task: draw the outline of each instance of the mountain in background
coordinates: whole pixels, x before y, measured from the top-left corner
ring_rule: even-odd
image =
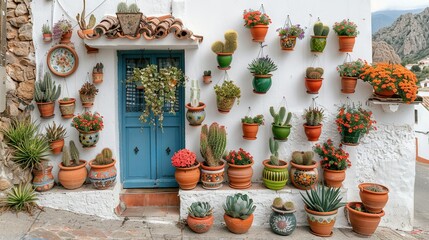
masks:
[[[372,34],[376,33],[379,30],[384,27],[390,26],[398,17],[404,14],[409,13],[415,14],[421,12],[425,9],[422,8],[421,9],[407,10],[388,10],[373,12],[372,15]]]

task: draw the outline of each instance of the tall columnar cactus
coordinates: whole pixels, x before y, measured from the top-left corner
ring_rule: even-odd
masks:
[[[192,107],[197,107],[199,106],[200,96],[200,91],[199,82],[196,80],[192,80],[191,83],[190,92],[191,90],[190,103]]]
[[[269,146],[271,154],[270,159],[270,164],[272,165],[279,166],[279,159],[278,155],[279,143],[275,140],[272,138],[270,138],[269,141]]]
[[[225,127],[220,125],[216,123],[212,123],[209,128],[205,125],[201,128],[200,143],[200,151],[207,165],[212,167],[219,166],[221,159],[225,152],[226,144],[226,131]]]
[[[306,77],[310,79],[321,79],[324,73],[324,72],[323,68],[318,67],[316,68],[312,67],[308,67],[306,70]]]
[[[80,165],[80,157],[79,159],[80,155],[79,152],[73,140],[72,139],[69,143],[70,153],[71,159],[74,163],[76,166]]]
[[[224,33],[225,43],[221,41],[217,41],[212,44],[211,48],[213,52],[217,54],[220,53],[234,53],[238,46],[238,40],[237,42],[238,36],[238,35],[236,31],[232,30],[229,30]]]
[[[71,165],[71,161],[69,149],[68,150],[67,146],[64,146],[63,149],[62,162],[63,166],[68,167],[72,166]]]
[[[289,111],[286,115],[286,109],[285,107],[281,107],[278,114],[274,109],[275,108],[271,106],[270,109],[270,113],[274,119],[274,123],[272,123],[276,126],[286,126],[290,125],[290,121],[292,117],[292,113],[290,112]],[[285,117],[287,114],[287,116],[285,121]]]
[[[299,151],[294,151],[292,155],[292,161],[297,164],[300,165],[311,165],[313,164],[314,152],[310,151],[303,152]]]
[[[34,100],[37,102],[52,102],[56,101],[59,97],[61,93],[61,88],[60,84],[57,88],[57,86],[53,81],[51,75],[47,72],[46,72],[43,79],[36,82],[35,87]]]

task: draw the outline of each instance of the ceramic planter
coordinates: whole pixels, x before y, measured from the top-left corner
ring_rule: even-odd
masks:
[[[52,34],[48,34],[44,33],[43,36],[43,41],[48,43],[49,42],[53,41],[52,40]]]
[[[388,188],[382,185],[374,183],[363,183],[358,186],[360,190],[359,194],[362,201],[364,205],[366,210],[371,213],[380,213],[387,203],[389,190]],[[366,189],[364,188],[372,185],[375,185],[384,189],[384,192],[374,192]]]
[[[230,67],[233,57],[232,56],[233,53],[217,53],[217,57],[218,67],[219,70],[228,70],[232,67]]]
[[[394,96],[396,94],[392,91],[394,90],[384,89],[379,89],[375,90],[374,88],[374,92],[378,97],[385,98],[390,98]]]
[[[345,145],[351,146],[355,146],[359,145],[359,141],[361,136],[361,133],[357,131],[350,133],[348,132],[348,128],[343,128],[342,143]]]
[[[255,124],[243,123],[242,124],[243,138],[247,140],[255,140],[257,139],[257,135],[259,127],[259,124],[253,123]]]
[[[231,188],[238,189],[246,189],[250,187],[251,187],[251,179],[253,174],[253,170],[252,165],[254,164],[253,160],[250,164],[246,165],[237,165],[229,163],[228,164],[229,167],[227,171],[229,181],[229,185]]]
[[[79,140],[82,145],[83,148],[88,148],[95,147],[97,143],[99,140],[99,131],[84,132],[80,131],[79,132]]]
[[[247,219],[233,218],[225,214],[224,215],[224,220],[227,227],[230,232],[237,234],[243,234],[247,232],[250,228],[253,222],[254,215],[252,213]]]
[[[92,80],[94,84],[99,84],[103,82],[103,73],[92,73]]]
[[[333,211],[329,212],[319,212],[308,209],[305,205],[305,209],[307,216],[307,220],[309,224],[311,231],[311,233],[317,236],[322,237],[329,237],[333,234],[332,230],[335,224],[337,214],[338,210]]]
[[[187,168],[180,168],[176,167],[175,176],[175,178],[178,183],[180,188],[186,190],[190,190],[195,188],[200,178],[200,171],[199,166],[200,168],[200,164],[198,161],[197,164],[191,167]]]
[[[263,161],[264,168],[262,173],[263,177],[263,182],[266,187],[273,190],[279,190],[283,189],[287,182],[289,177],[288,170],[287,162],[283,161],[284,160],[279,160],[279,166],[272,165],[268,164],[270,163],[270,159],[268,159]]]
[[[191,230],[197,233],[204,233],[209,231],[213,225],[214,219],[213,215],[208,216],[203,218],[191,217],[193,216],[188,215],[187,220],[187,224]]]
[[[59,43],[62,44],[70,44],[71,42],[72,33],[74,32],[70,31],[66,33],[62,35],[62,36]]]
[[[121,27],[122,33],[125,35],[131,36],[135,36],[137,33],[139,29],[142,17],[142,13],[116,13],[118,19]]]
[[[325,36],[311,36],[310,45],[311,52],[322,53],[324,50],[326,46],[327,41],[327,37]]]
[[[342,86],[341,92],[346,94],[350,94],[355,92],[355,90],[357,83],[357,77],[350,77],[342,76],[341,79],[341,88]]]
[[[232,108],[235,102],[236,98],[229,98],[218,96],[216,96],[217,104],[218,111],[222,113],[229,113]]]
[[[308,141],[318,141],[320,136],[322,132],[322,124],[315,126],[310,126],[306,124],[303,124],[305,133],[307,137]]]
[[[305,78],[305,85],[308,94],[318,94],[321,87],[322,86],[323,78],[319,79],[313,79]]]
[[[325,183],[326,186],[331,187],[337,188],[341,188],[342,184],[342,183],[345,179],[346,175],[346,169],[342,170],[332,170],[324,168],[323,170],[323,174]]]
[[[269,222],[271,230],[275,233],[283,236],[287,236],[291,234],[292,234],[296,227],[296,218],[294,214],[295,210],[287,211],[283,210],[279,210],[273,207],[271,207],[273,211],[270,216]]]
[[[265,40],[265,36],[267,35],[268,29],[269,28],[268,25],[258,24],[250,28],[250,30],[252,37],[252,41],[257,42],[264,42]]]
[[[204,75],[203,76],[203,82],[206,84],[210,84],[212,81],[212,76]]]
[[[280,38],[280,45],[282,50],[285,51],[293,51],[296,44],[296,38],[298,38],[294,36],[290,36],[288,37],[284,37]]]
[[[82,106],[85,108],[89,108],[93,106],[95,100],[95,96],[90,96],[82,94],[80,94],[80,98],[82,103]]]
[[[186,118],[191,126],[200,126],[205,119],[206,115],[205,109],[206,105],[202,102],[199,102],[199,106],[197,107],[192,107],[190,103],[186,104],[187,111],[186,114]]]
[[[348,210],[348,214],[350,222],[352,226],[353,231],[359,234],[367,236],[371,236],[376,230],[381,220],[381,218],[386,214],[383,210],[379,213],[370,213],[358,211],[352,208],[353,207],[357,204],[363,204],[359,202],[350,202],[346,204],[346,209]]]
[[[223,186],[224,176],[224,168],[225,162],[221,161],[221,165],[219,166],[213,167],[207,166],[205,162],[204,161],[201,165],[201,177],[202,187],[206,189],[218,189],[222,187]]]
[[[64,139],[60,139],[58,140],[57,140],[49,142],[50,146],[51,152],[56,155],[61,153],[64,145]]]
[[[115,182],[117,174],[117,170],[115,166],[116,162],[113,158],[113,162],[109,164],[105,165],[98,165],[94,164],[94,161],[90,161],[89,164],[90,168],[89,175],[89,179],[93,186],[97,189],[106,189],[110,187]]]
[[[303,190],[308,190],[315,187],[318,183],[319,175],[317,168],[317,162],[315,161],[314,160],[312,165],[300,165],[295,163],[291,161],[290,178],[293,185],[297,188]]]
[[[254,89],[254,93],[261,94],[265,94],[270,88],[272,84],[272,78],[271,80],[272,75],[270,74],[266,75],[254,75],[254,77],[252,83]]]
[[[355,41],[356,37],[352,36],[338,36],[339,42],[339,51],[342,52],[353,52],[353,48],[355,44]]]
[[[291,127],[292,127],[291,125],[281,126],[277,126],[273,124],[272,125],[272,131],[274,138],[275,139],[281,141],[285,141],[287,140],[290,133]]]
[[[68,100],[59,100],[59,105],[60,111],[62,115],[62,118],[67,119],[73,118],[74,117],[75,107],[75,101],[77,101],[73,98],[69,98]]]
[[[38,170],[40,169],[33,169],[33,179],[32,183],[36,191],[41,192],[47,191],[53,188],[54,184],[54,176],[52,175],[52,171],[53,167],[52,166],[48,166],[48,167]]]
[[[38,108],[40,113],[40,117],[43,118],[50,118],[54,117],[55,102],[36,102]]]
[[[58,179],[60,183],[64,188],[69,189],[76,189],[82,186],[85,181],[87,177],[86,161],[82,160],[80,160],[81,165],[77,166],[69,167],[64,167],[62,163],[58,164],[60,169],[58,175]]]

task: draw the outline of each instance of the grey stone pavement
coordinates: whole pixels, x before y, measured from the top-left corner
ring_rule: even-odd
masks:
[[[0,239],[11,240],[20,239],[24,240],[59,239],[77,239],[81,240],[88,239],[281,239],[285,238],[271,232],[269,228],[259,227],[252,227],[247,234],[237,235],[229,232],[224,225],[216,225],[206,234],[196,234],[191,231],[182,223],[178,223],[178,211],[169,211],[161,217],[151,216],[118,220],[102,220],[97,217],[46,208],[42,211],[37,211],[33,216],[23,213],[6,212],[0,215]],[[417,170],[415,200],[415,229],[411,232],[402,232],[380,227],[372,237],[365,239],[380,239],[384,240],[407,239],[429,239],[429,205],[427,201],[429,197],[429,165],[417,163]],[[334,229],[334,234],[330,239],[360,239],[365,237],[357,235],[349,229]],[[309,233],[308,227],[298,227],[293,234],[286,238],[290,239],[323,239]]]

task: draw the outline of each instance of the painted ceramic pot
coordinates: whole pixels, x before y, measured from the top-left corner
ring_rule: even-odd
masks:
[[[304,124],[304,131],[307,137],[308,141],[318,141],[320,136],[322,132],[322,124],[315,126],[310,126],[306,124]]]
[[[86,132],[79,131],[79,140],[83,147],[84,148],[86,148],[95,147],[97,143],[99,140],[99,131],[95,132],[96,131]]]
[[[300,165],[295,163],[291,161],[290,164],[291,164],[290,175],[291,181],[294,186],[299,189],[303,190],[307,190],[313,188],[318,182],[318,176],[319,176],[317,168],[317,162],[315,161],[314,160],[312,165]]]
[[[281,141],[285,141],[287,140],[290,133],[291,127],[292,127],[291,125],[281,126],[276,126],[273,122],[272,127],[272,131],[274,138],[275,139]]]
[[[338,36],[339,42],[339,51],[342,52],[353,52],[354,44],[355,46],[355,41],[356,37],[352,36]]]
[[[311,36],[310,45],[311,52],[315,52],[322,53],[324,50],[326,46],[327,42],[327,37],[325,36]]]
[[[40,102],[42,103],[36,102],[38,108],[40,113],[40,117],[43,118],[50,118],[54,117],[55,102]]]
[[[64,167],[62,163],[58,164],[60,169],[58,175],[58,180],[63,187],[67,189],[76,189],[82,186],[83,184],[86,180],[88,173],[86,168],[86,164],[87,162],[83,160],[80,160],[81,165],[77,166],[69,167]]]
[[[311,233],[317,236],[322,237],[328,237],[332,235],[333,234],[332,230],[335,224],[337,214],[338,210],[333,211],[329,212],[319,212],[308,209],[305,205],[305,209],[307,216],[307,220],[309,224],[311,231]]]
[[[197,233],[204,233],[209,231],[213,225],[214,219],[213,215],[212,215],[202,218],[193,217],[188,215],[187,220],[187,224],[191,230]]]
[[[366,210],[371,213],[380,213],[387,203],[388,201],[388,197],[389,189],[386,187],[382,185],[374,183],[363,183],[358,186],[360,190],[359,194],[362,201],[364,205]],[[377,188],[381,190],[382,191],[377,192],[373,191],[369,188],[367,188],[372,186],[374,186]]]
[[[60,139],[58,140],[49,142],[51,150],[52,153],[56,155],[61,153],[64,145],[64,139]]]
[[[113,162],[109,164],[105,165],[98,165],[94,164],[94,160],[89,162],[90,169],[89,174],[89,179],[93,186],[97,189],[106,189],[110,187],[115,182],[117,174],[117,170],[115,166],[116,162],[113,158]]]
[[[191,126],[200,126],[205,119],[206,115],[205,109],[206,105],[204,103],[200,102],[198,107],[193,107],[189,104],[191,103],[186,104],[186,108],[188,109],[186,113],[186,118]]]
[[[256,124],[242,123],[243,138],[247,140],[256,140],[257,138],[258,128],[259,130],[259,124]]]
[[[270,159],[268,159],[263,161],[264,168],[262,173],[263,177],[263,182],[266,187],[273,190],[279,190],[283,189],[287,182],[289,177],[288,170],[287,166],[288,168],[287,162],[283,161],[284,160],[279,160],[279,166],[277,166],[269,164],[270,163]]]
[[[342,76],[341,79],[341,92],[346,94],[350,94],[355,92],[355,90],[357,83],[357,77],[350,77]]]
[[[250,164],[246,165],[237,165],[229,163],[228,164],[229,167],[227,171],[229,181],[229,185],[231,188],[238,189],[246,189],[252,186],[251,180],[253,173],[253,169],[252,167],[254,163],[253,160]]]
[[[217,104],[218,111],[222,113],[229,113],[232,108],[235,102],[236,98],[228,98],[224,97],[216,96]]]
[[[266,75],[254,75],[254,77],[252,83],[254,89],[253,92],[259,94],[265,94],[271,88],[272,82],[272,78],[271,80],[272,74],[268,74]]]
[[[376,230],[381,220],[381,218],[386,214],[383,210],[379,213],[370,213],[358,211],[354,209],[354,206],[356,206],[356,204],[363,204],[359,202],[351,202],[347,203],[346,208],[348,210],[348,214],[350,222],[352,226],[353,231],[359,234],[367,236],[371,236]]]
[[[224,176],[224,168],[225,162],[221,161],[221,165],[219,166],[213,167],[207,166],[205,162],[201,163],[201,178],[202,186],[203,188],[212,190],[213,189],[218,189],[222,187],[223,186]]]
[[[265,40],[265,36],[267,35],[268,29],[269,28],[268,25],[258,24],[250,28],[250,30],[252,37],[252,41],[257,42],[264,42]]]
[[[288,37],[280,38],[280,45],[282,50],[287,51],[293,51],[296,44],[296,36],[290,36]]]
[[[41,170],[35,169],[33,169],[33,181],[32,183],[36,191],[41,192],[47,191],[53,188],[54,184],[54,175],[53,177],[52,172],[53,166],[49,166]]]
[[[323,173],[325,184],[326,186],[331,187],[337,188],[341,188],[342,184],[342,183],[345,179],[346,175],[346,169],[342,170],[332,170],[323,168]]]
[[[95,100],[95,96],[90,96],[82,94],[80,94],[80,98],[82,103],[82,106],[85,108],[89,108],[93,106]]]
[[[281,210],[275,209],[277,208],[272,207],[273,212],[271,213],[269,221],[270,226],[272,231],[277,234],[284,236],[288,236],[288,235],[292,234],[296,227],[296,218],[294,214],[295,210],[287,211]]]
[[[349,133],[347,128],[343,128],[342,143],[342,144],[351,146],[355,146],[359,145],[359,141],[361,137],[361,133],[357,131],[350,133]]]
[[[252,213],[247,219],[233,218],[225,214],[224,215],[224,220],[227,227],[230,232],[237,234],[242,234],[247,232],[250,228],[253,222],[254,215]]]
[[[218,67],[219,70],[229,70],[231,68],[230,65],[232,61],[233,57],[232,58],[232,53],[217,53],[217,57]]]
[[[321,87],[322,86],[323,78],[319,79],[313,79],[305,78],[305,84],[307,91],[308,94],[318,94]]]
[[[73,98],[70,98],[66,100],[59,100],[59,106],[62,117],[62,118],[67,119],[72,118],[74,117],[75,107],[75,101],[77,101]]]
[[[92,80],[94,84],[99,84],[103,82],[103,73],[92,73]]]
[[[188,190],[194,189],[198,183],[198,182],[200,178],[200,171],[199,166],[200,168],[200,164],[198,161],[197,164],[191,167],[187,168],[180,168],[176,167],[175,176],[175,178],[179,185],[181,189]]]

